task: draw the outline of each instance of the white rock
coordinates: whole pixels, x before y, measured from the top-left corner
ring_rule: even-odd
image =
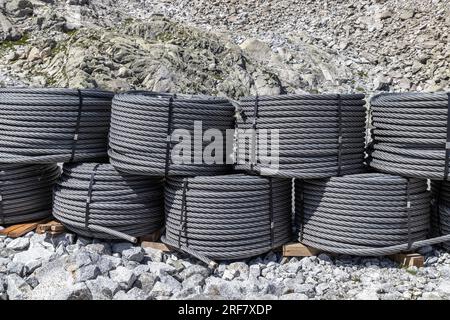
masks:
[[[136,275],[130,270],[122,266],[118,266],[116,270],[110,271],[110,278],[114,281],[118,283],[123,289],[127,290],[131,288],[136,279]]]
[[[30,243],[30,242],[29,238],[21,237],[19,238],[17,238],[8,243],[8,244],[6,247],[10,249],[17,250],[15,251],[25,250],[29,247]]]

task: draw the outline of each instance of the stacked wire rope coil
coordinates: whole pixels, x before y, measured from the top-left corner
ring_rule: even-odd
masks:
[[[289,241],[291,233],[291,181],[286,179],[269,178],[236,174],[230,175],[198,177],[169,177],[165,187],[166,235],[163,241],[172,246],[183,250],[206,262],[213,260],[231,260],[251,257],[268,251]]]
[[[264,175],[292,178],[321,178],[362,172],[364,167],[363,162],[365,142],[366,113],[364,95],[360,94],[325,94],[323,95],[291,95],[247,97],[240,100],[241,109],[240,116],[237,121],[237,146],[238,152],[236,169],[249,171]],[[266,134],[270,137],[267,143],[268,152],[255,147],[257,142],[264,138]],[[272,134],[279,131],[279,141],[272,140]],[[249,138],[248,131],[254,130],[253,136]],[[275,152],[275,158],[269,152]]]
[[[82,161],[93,161],[97,159],[105,159],[107,155],[107,137],[109,128],[112,93],[98,90],[84,90],[58,89],[9,88],[0,90],[0,163],[28,164]]]
[[[449,180],[450,138],[450,119],[448,111],[450,107],[450,93],[418,93],[384,94],[378,95],[371,99],[371,104],[374,133],[373,151],[370,155],[372,159],[370,165],[374,168],[383,172],[402,175],[403,176],[443,180]]]
[[[163,203],[163,179],[151,179],[147,177],[118,172],[109,164],[85,163],[82,164],[73,164],[64,166],[62,175],[55,188],[55,193],[53,211],[54,216],[65,225],[68,229],[85,236],[106,239],[124,239],[131,242],[136,242],[138,237],[145,236],[162,228],[164,218]]]
[[[212,163],[205,163],[203,156],[203,151],[210,141],[203,141],[203,134],[210,129],[216,130],[225,138],[226,130],[234,128],[234,108],[228,99],[216,97],[202,96],[174,95],[160,93],[142,92],[132,92],[116,95],[113,101],[111,125],[109,140],[109,154],[111,164],[119,170],[130,173],[154,176],[178,176],[211,175],[225,173],[230,169],[226,164],[226,154],[218,155],[218,159]],[[178,134],[187,141],[186,146],[180,153],[179,161],[174,161],[173,152],[179,141],[174,141],[174,136]],[[225,149],[225,140],[221,147]]]
[[[413,248],[413,244],[426,238],[429,227],[429,206],[430,200],[426,180],[412,179],[377,173],[367,173],[326,179],[296,181],[295,192],[296,225],[299,235],[299,241],[307,245],[330,252],[336,253],[367,256],[391,254],[404,250],[409,250]]]
[[[0,164],[0,225],[19,223],[35,220],[39,220],[50,216],[52,208],[52,188],[59,175],[60,171],[57,165],[52,164],[34,165],[22,165]]]
[[[431,236],[435,237],[440,236],[450,235],[450,183],[446,181],[431,181],[431,190],[432,200],[431,225]],[[443,247],[448,251],[450,250],[450,241],[443,243]]]

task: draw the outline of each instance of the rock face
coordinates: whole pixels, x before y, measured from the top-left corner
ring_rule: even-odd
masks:
[[[302,51],[306,45],[332,55],[332,65],[344,64],[353,75],[347,79],[355,82],[352,89],[380,90],[379,85],[374,83],[374,79],[381,77],[392,78],[392,83],[380,89],[394,91],[421,90],[432,91],[449,88],[449,62],[450,42],[448,33],[450,26],[450,8],[446,0],[431,1],[411,0],[406,3],[394,0],[376,1],[371,0],[355,1],[328,1],[324,3],[312,0],[307,1],[291,0],[269,1],[227,1],[223,0],[203,1],[182,0],[159,6],[160,12],[176,19],[207,29],[219,30],[232,34],[235,42],[246,44],[251,37],[262,40],[275,50],[281,47],[293,49],[298,52]],[[412,66],[416,62],[421,64],[420,70]],[[406,81],[410,81],[410,86],[406,86]],[[147,0],[148,4],[155,1]]]
[[[10,0],[0,7],[0,42],[0,79],[0,85],[27,84],[39,86],[99,87],[115,90],[143,89],[162,91],[224,95],[234,98],[251,94],[269,94],[315,92],[382,91],[432,91],[448,88],[450,80],[450,44],[448,33],[450,26],[449,9],[445,1],[429,1],[413,0],[406,6],[395,0],[376,2],[370,0],[320,3],[315,1],[290,0],[253,2],[228,0],[200,1],[183,0],[179,1],[141,0],[136,6],[136,0],[42,1],[37,5],[27,0]]]
[[[135,12],[135,1],[130,0],[114,1],[100,0],[64,5],[59,1],[34,6],[27,0],[8,2],[8,8],[0,17],[2,27],[0,37],[7,42],[0,47],[0,57],[9,57],[0,61],[0,69],[4,75],[0,77],[0,86],[20,83],[38,86],[100,87],[113,90],[146,89],[150,90],[225,95],[233,98],[253,94],[270,94],[330,91],[348,91],[359,85],[359,81],[353,82],[351,70],[343,63],[335,63],[334,56],[321,48],[299,40],[295,47],[283,46],[275,47],[257,39],[250,38],[241,45],[230,35],[199,29],[191,25],[175,22],[154,13],[170,9],[170,2],[154,2],[140,1],[144,6],[155,10]],[[32,9],[33,16],[24,19],[18,16],[28,15]]]

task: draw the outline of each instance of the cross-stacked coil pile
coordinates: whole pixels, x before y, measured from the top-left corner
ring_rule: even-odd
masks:
[[[82,161],[107,158],[107,137],[109,128],[112,93],[98,90],[44,89],[20,88],[0,89],[0,163],[27,163],[31,164]]]
[[[218,161],[211,163],[204,162],[203,154],[206,146],[210,143],[209,139],[203,139],[203,135],[207,130],[212,129],[221,134],[221,139],[226,136],[226,129],[234,129],[234,108],[227,99],[223,98],[204,96],[172,95],[162,93],[137,92],[116,95],[113,102],[109,148],[110,163],[119,170],[130,173],[154,176],[181,175],[208,175],[222,173],[228,171],[225,152],[217,157]],[[225,151],[225,138],[219,144]],[[178,143],[182,138],[184,142],[184,148]],[[197,124],[197,132],[194,132],[194,124]],[[175,137],[178,133],[184,138]],[[212,156],[217,155],[211,151]],[[176,155],[181,155],[177,159]]]
[[[296,181],[295,192],[296,225],[300,241],[307,245],[330,252],[357,255],[381,255],[395,253],[403,250],[414,249],[418,241],[426,238],[429,227],[429,197],[426,180],[410,179],[378,173],[369,173],[316,180]]]
[[[232,175],[197,177],[170,177],[167,181],[165,189],[166,235],[165,241],[170,245],[191,253],[204,261],[211,259],[218,260],[224,260],[246,258],[266,252],[289,241],[291,232],[291,181],[286,179],[268,178],[238,174]]]
[[[136,243],[136,237],[147,235],[158,230],[162,227],[164,217],[163,204],[163,184],[162,179],[151,179],[147,177],[117,172],[110,164],[85,163],[81,164],[64,165],[63,173],[55,188],[55,194],[53,210],[54,216],[62,222],[68,229],[85,236],[110,239],[124,239]]]
[[[252,171],[265,175],[302,178],[315,178],[335,176],[362,172],[365,143],[365,127],[366,111],[364,107],[364,95],[338,94],[326,94],[324,95],[292,95],[248,97],[241,99],[241,115],[237,121],[237,146],[238,152],[236,169]],[[267,146],[268,152],[264,149],[254,147],[255,139],[262,142],[266,134],[270,137],[279,129],[279,141],[268,139]],[[272,149],[279,152],[279,163],[273,163],[270,152]],[[253,137],[247,133],[256,128],[256,133]]]
[[[381,171],[406,176],[441,180],[448,180],[450,152],[450,140],[448,111],[450,106],[449,94],[443,93],[418,93],[384,94],[375,96],[371,101],[372,115],[374,130],[374,139],[371,166]]]
[[[46,218],[51,215],[52,201],[52,191],[53,185],[58,177],[60,171],[57,165],[50,164],[36,165],[22,165],[0,164],[0,225],[18,223]]]

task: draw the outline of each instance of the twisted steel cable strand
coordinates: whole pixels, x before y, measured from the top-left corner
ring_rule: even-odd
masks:
[[[417,93],[381,94],[371,98],[371,105],[374,139],[372,147],[370,166],[383,172],[412,177],[444,180],[448,180],[448,161],[450,154],[446,148],[446,144],[450,139],[448,121],[448,111],[450,104],[449,93],[443,92],[439,93]]]
[[[82,163],[78,164],[64,165],[61,177],[55,187],[53,211],[54,216],[68,228],[76,233],[84,236],[105,239],[124,239],[131,242],[136,242],[138,237],[147,235],[156,231],[162,227],[164,218],[163,203],[163,180],[117,172],[110,164]]]
[[[402,251],[413,250],[422,246],[434,244],[450,240],[450,235],[425,240],[429,229],[430,213],[430,200],[426,180],[412,179],[377,173],[367,173],[324,179],[300,181],[296,179],[295,188],[296,227],[299,235],[299,241],[310,246],[333,253],[368,256],[393,254]]]
[[[36,89],[32,88],[2,88],[0,92],[0,162],[7,163],[26,163],[30,164],[81,161],[91,161],[107,158],[107,139],[109,127],[111,102],[114,93],[97,90],[78,90],[55,88]]]
[[[446,181],[431,181],[432,206],[431,217],[431,227],[433,236],[450,235],[450,183]],[[443,246],[448,252],[450,249],[450,242],[443,242]]]
[[[243,259],[264,253],[289,241],[291,237],[291,181],[287,179],[268,178],[238,174],[201,177],[169,177],[166,182],[165,193],[166,234],[163,238],[164,242],[173,247],[178,248],[209,264],[213,260],[226,260]]]
[[[218,163],[204,163],[202,156],[205,147],[211,141],[203,141],[202,137],[204,132],[210,129],[218,130],[225,138],[226,130],[234,128],[234,106],[225,98],[202,96],[176,95],[148,92],[132,92],[116,95],[113,101],[112,114],[109,144],[110,148],[109,153],[111,165],[124,172],[154,176],[181,175],[179,176],[210,175],[228,172],[229,168],[226,164],[226,152],[223,151],[223,157],[218,156]],[[185,137],[189,139],[187,144],[188,150],[184,149],[182,155],[186,158],[184,164],[172,160],[172,152],[178,143],[172,135],[176,131],[184,130]],[[200,137],[194,135],[194,121],[201,121],[202,128]],[[224,138],[222,146],[225,151],[226,142]],[[173,137],[169,142],[168,137]]]
[[[29,221],[42,219],[51,215],[52,207],[52,189],[60,173],[59,167],[55,164],[32,165],[0,164],[0,225],[20,223]]]
[[[263,175],[302,178],[317,178],[356,173],[362,172],[364,168],[364,158],[366,114],[364,95],[360,94],[326,94],[322,95],[291,95],[247,97],[240,100],[241,110],[241,116],[237,121],[237,142],[238,162],[235,168],[239,170],[253,171]],[[271,168],[269,155],[259,149],[255,150],[248,141],[250,140],[243,132],[250,129],[258,129],[257,136],[258,140],[263,137],[262,131],[267,130],[269,135],[275,130],[279,130],[279,142],[268,140],[268,150],[274,147],[279,149],[279,167]],[[254,151],[258,154],[258,161],[252,165],[252,155]]]

